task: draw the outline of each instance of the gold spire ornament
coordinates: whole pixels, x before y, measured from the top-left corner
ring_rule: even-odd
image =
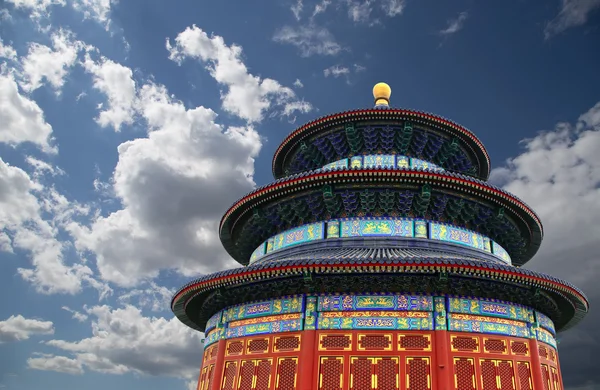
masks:
[[[390,99],[391,93],[391,89],[389,85],[385,83],[381,82],[376,84],[373,88],[373,94],[375,101],[375,106],[389,106]]]

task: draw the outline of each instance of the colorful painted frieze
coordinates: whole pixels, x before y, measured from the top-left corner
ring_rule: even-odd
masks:
[[[286,231],[275,236],[273,244],[273,251],[296,245],[316,240],[324,239],[324,228],[325,230],[324,222],[310,224],[301,226],[297,228]]]
[[[428,235],[427,222],[423,220],[415,220],[414,223],[414,229],[415,233],[414,237],[419,238],[428,238]]]
[[[433,330],[433,312],[378,312],[333,312],[319,313],[317,325],[317,329],[321,329],[332,330],[336,329],[343,330],[362,330],[375,329],[398,330]]]
[[[446,301],[445,297],[434,297],[434,312],[435,326],[435,330],[447,330],[447,318],[446,305]]]
[[[492,252],[491,245],[491,240],[487,237],[483,237],[484,250],[487,252],[491,253]]]
[[[363,157],[363,168],[395,168],[396,166],[395,155],[368,155]]]
[[[396,167],[401,169],[402,168],[410,168],[410,161],[409,157],[405,156],[397,156],[396,159]]]
[[[537,322],[540,327],[545,329],[549,331],[552,335],[556,335],[556,332],[554,324],[552,320],[541,312],[536,311],[535,313],[536,319]]]
[[[363,157],[361,156],[354,156],[350,158],[350,167],[359,169],[363,167]]]
[[[265,242],[255,249],[250,258],[250,263],[252,263],[259,259],[266,254],[266,249],[267,243]]]
[[[414,228],[412,220],[396,219],[352,219],[341,221],[341,237],[357,237],[384,236],[414,237]]]
[[[254,303],[247,304],[231,307],[223,311],[223,322],[227,322],[249,318],[278,314],[296,313],[304,311],[304,300],[303,296],[294,296],[294,297],[278,299]]]
[[[465,314],[449,313],[448,330],[453,331],[508,335],[509,336],[528,338],[530,337],[530,331],[527,323],[499,318],[482,316],[477,316]]]
[[[267,240],[266,253],[269,253],[273,251],[274,239],[273,237],[272,237]]]
[[[322,167],[325,169],[332,169],[343,168],[347,168],[349,164],[349,160],[347,159],[343,159],[325,165],[325,166]]]
[[[303,318],[303,313],[291,313],[285,314],[278,315],[248,318],[240,320],[230,322],[227,326],[229,328],[234,328],[242,326],[251,325],[270,322],[277,322],[300,319]]]
[[[305,307],[306,305],[305,313],[304,330],[316,330],[317,310],[317,297],[310,296],[306,298],[306,302]]]
[[[468,246],[479,249],[484,250],[484,243],[483,236],[477,233],[449,225],[433,222],[429,222],[429,239],[444,241]]]
[[[506,250],[504,248],[494,241],[492,241],[492,253],[496,256],[500,258],[507,263],[511,264],[511,260],[510,256]]]
[[[557,348],[557,345],[556,340],[552,334],[546,330],[542,328],[537,328],[536,330],[537,340],[545,343],[550,345],[555,348]]]
[[[225,338],[231,338],[263,334],[297,331],[302,330],[302,325],[303,319],[299,319],[288,320],[282,321],[264,322],[256,324],[245,325],[232,328],[225,329]]]
[[[205,329],[205,333],[207,333],[211,330],[221,325],[221,320],[222,312],[220,311],[215,314],[207,321]]]
[[[318,312],[341,311],[378,310],[415,311],[433,311],[433,298],[429,296],[392,294],[388,295],[327,295],[318,297]]]
[[[213,344],[223,338],[224,334],[224,329],[220,328],[217,328],[207,333],[206,334],[204,342],[204,346],[205,348],[210,345]]]
[[[328,221],[327,224],[327,238],[339,238],[340,236],[340,222],[338,221]]]
[[[518,305],[482,299],[458,298],[451,297],[449,300],[449,311],[453,313],[458,313],[498,317],[516,320],[526,322],[533,322],[533,312],[531,309]]]

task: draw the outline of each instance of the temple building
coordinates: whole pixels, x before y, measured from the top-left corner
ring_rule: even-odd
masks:
[[[486,182],[490,172],[489,154],[473,132],[445,118],[425,112],[390,107],[391,88],[380,82],[373,90],[376,106],[324,116],[300,127],[287,136],[275,152],[272,167],[274,181],[242,197],[226,211],[218,228],[223,247],[243,266],[204,276],[183,286],[172,299],[171,309],[184,324],[205,334],[205,349],[197,388],[203,390],[557,390],[563,389],[556,336],[579,322],[590,308],[585,294],[568,282],[522,268],[536,253],[543,239],[543,226],[537,214],[519,198]]]

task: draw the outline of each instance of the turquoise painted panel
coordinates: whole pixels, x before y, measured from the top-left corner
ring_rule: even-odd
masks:
[[[326,330],[389,330],[433,330],[433,312],[426,313],[426,318],[407,318],[385,317],[371,316],[373,317],[351,317],[331,318],[319,316],[317,325],[317,329]]]
[[[437,165],[430,162],[414,158],[410,158],[411,164],[411,168],[416,169],[420,169],[439,170],[444,170],[437,166]]]
[[[544,329],[540,328],[539,327],[536,331],[537,340],[541,341],[552,346],[553,346],[556,350],[557,346],[556,340],[551,333]]]
[[[427,229],[427,222],[423,220],[416,220],[414,221],[414,225],[415,237],[418,238],[428,238]]]
[[[303,319],[295,319],[293,320],[288,320],[268,322],[263,323],[246,325],[233,328],[229,328],[225,329],[225,338],[233,338],[254,335],[297,331],[302,330]]]
[[[354,156],[350,158],[350,167],[353,168],[362,168],[363,166],[363,160],[362,156]]]
[[[433,311],[433,297],[430,296],[394,294],[396,295],[327,295],[318,297],[318,312],[329,311],[341,311],[382,310],[407,311]]]
[[[467,320],[455,318],[456,314],[450,314],[448,331],[467,332],[493,334],[506,335],[516,337],[530,338],[530,330],[526,323],[521,326],[499,323],[492,318],[489,318],[489,321],[481,320]]]
[[[230,321],[276,314],[280,314],[295,313],[304,311],[304,300],[303,296],[294,296],[294,297],[278,299],[235,306],[229,308],[223,311],[223,322],[230,322]]]
[[[207,333],[211,330],[221,325],[221,319],[222,313],[221,311],[215,314],[207,321],[205,329],[205,333]]]
[[[449,225],[433,222],[429,222],[429,238],[431,239],[455,243],[479,249],[484,250],[484,243],[483,236],[477,233]]]
[[[301,226],[297,228],[286,231],[275,236],[273,244],[273,251],[315,240],[320,240],[324,238],[324,234],[325,226],[324,222],[310,224]]]
[[[395,168],[396,166],[395,155],[367,155],[369,156],[364,156],[363,161],[363,168]]]
[[[213,344],[223,338],[224,334],[224,329],[220,328],[217,328],[211,332],[206,334],[204,342],[204,346],[206,347],[212,344]]]
[[[556,332],[554,324],[552,320],[541,312],[536,311],[535,313],[537,322],[538,322],[539,326],[549,331],[550,331],[551,334],[556,335]]]
[[[259,259],[266,254],[266,249],[267,243],[265,242],[255,249],[255,250],[252,254],[250,259],[250,263],[252,263],[257,260]]]
[[[527,322],[533,322],[533,310],[522,306],[501,302],[480,299],[458,298],[451,297],[449,300],[449,311],[452,313],[456,313],[480,315],[504,318],[509,319]]]
[[[338,221],[328,221],[327,224],[327,238],[339,238],[340,236],[340,222]]]
[[[380,236],[388,236],[413,237],[413,220],[409,220],[373,219],[353,219],[351,220],[345,220],[341,222],[341,237],[357,237]]]
[[[509,254],[508,253],[504,248],[494,241],[492,241],[492,253],[503,260],[508,263],[511,263],[511,259]]]
[[[435,330],[447,330],[447,320],[446,301],[446,297],[434,297],[434,310],[435,326]]]
[[[396,159],[396,167],[399,168],[410,168],[410,158],[405,156],[397,156]]]
[[[343,160],[339,160],[332,163],[327,164],[322,168],[326,169],[343,168],[347,168],[349,165],[349,160],[347,159],[341,159]]]
[[[272,237],[267,240],[266,253],[269,253],[273,251],[274,241],[274,237]]]
[[[306,297],[306,308],[305,313],[304,330],[316,330],[317,308],[317,298],[313,296],[309,296],[311,297]]]
[[[490,253],[492,252],[491,245],[491,240],[487,237],[483,237],[484,249],[485,251]]]

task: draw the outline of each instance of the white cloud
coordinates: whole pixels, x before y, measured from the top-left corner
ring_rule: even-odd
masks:
[[[468,12],[460,12],[457,17],[448,21],[448,26],[444,29],[438,32],[444,36],[448,36],[456,33],[462,29],[468,17]]]
[[[596,9],[600,7],[600,0],[562,0],[562,4],[561,9],[557,16],[545,26],[544,33],[545,38],[548,39],[555,35],[560,33],[572,27],[580,26],[585,24],[590,16]]]
[[[592,304],[600,298],[597,279],[600,269],[598,261],[598,239],[600,235],[600,158],[600,102],[580,117],[577,124],[559,123],[553,130],[539,133],[536,137],[522,141],[526,150],[520,155],[507,161],[506,165],[492,171],[491,180],[523,199],[538,213],[544,225],[544,240],[538,254],[526,266],[572,282],[586,293]],[[600,383],[600,379],[592,357],[600,345],[600,338],[596,329],[599,318],[598,312],[592,309],[586,319],[576,327],[561,335],[561,355],[563,372],[570,372],[571,383],[565,383],[566,387],[580,385],[584,378]]]
[[[366,67],[358,64],[354,64],[353,67],[354,67],[354,71],[357,73],[362,72],[366,70]]]
[[[9,45],[5,45],[0,37],[0,58],[4,58],[8,59],[12,61],[16,61],[17,59],[17,54],[15,50]]]
[[[0,142],[13,146],[26,142],[30,142],[36,144],[42,150],[47,153],[57,153],[57,148],[52,145],[53,141],[52,136],[52,127],[45,121],[43,112],[36,102],[20,94],[17,84],[12,74],[0,74]]]
[[[268,78],[262,79],[249,73],[247,68],[241,60],[242,52],[241,47],[234,45],[228,46],[220,36],[209,36],[202,30],[194,25],[187,28],[175,38],[175,47],[168,39],[166,44],[171,59],[180,63],[187,57],[197,59],[205,63],[211,75],[219,83],[228,87],[227,91],[222,94],[222,101],[223,109],[250,122],[260,122],[263,118],[264,112],[275,106],[284,106],[297,100],[294,91],[288,87],[284,87],[274,80]]]
[[[335,56],[343,50],[342,46],[336,42],[335,37],[325,28],[312,25],[300,26],[296,28],[289,26],[285,26],[274,33],[273,41],[285,44],[290,44],[297,47],[300,51],[300,56],[307,57],[314,55],[328,55]]]
[[[66,306],[62,306],[61,309],[66,311],[72,314],[72,318],[80,322],[85,322],[88,318],[89,317],[85,314],[78,311],[72,309]]]
[[[392,17],[399,15],[402,13],[405,7],[405,0],[383,0],[381,5],[383,10],[387,16]]]
[[[111,4],[116,4],[119,0],[73,0],[73,7],[77,10],[83,13],[85,19],[92,19],[105,26],[108,31],[110,24],[110,20],[109,16],[111,9]]]
[[[301,18],[301,16],[300,15],[303,9],[303,1],[301,0],[297,0],[296,3],[291,6],[291,10],[294,15],[295,19],[299,21]]]
[[[22,315],[13,315],[6,320],[0,322],[0,343],[6,342],[26,340],[33,335],[45,335],[54,334],[54,329],[52,321],[44,321],[24,318]]]
[[[371,14],[372,9],[371,6],[372,2],[370,0],[366,0],[362,2],[358,1],[349,0],[347,1],[348,7],[348,14],[349,18],[355,22],[365,22],[369,21]]]
[[[178,319],[172,317],[168,320],[161,317],[144,317],[139,309],[128,305],[123,308],[113,309],[107,306],[96,306],[88,309],[88,314],[94,317],[92,324],[93,336],[78,341],[50,340],[47,344],[72,354],[73,366],[79,365],[93,371],[104,373],[117,374],[132,372],[141,374],[170,376],[191,379],[197,377],[202,354],[201,333],[181,325]]]
[[[25,91],[30,92],[42,86],[44,79],[59,93],[65,81],[65,78],[69,70],[74,64],[77,58],[78,52],[84,48],[84,44],[73,39],[73,34],[62,29],[52,35],[52,48],[38,43],[31,43],[29,46],[29,51],[26,57],[21,61],[23,80],[20,84]]]
[[[149,308],[152,312],[169,311],[170,309],[170,302],[176,290],[167,288],[163,286],[159,286],[154,282],[150,281],[145,289],[133,289],[122,295],[118,299],[121,304],[132,304],[135,299],[135,306],[139,308]]]
[[[296,87],[299,88],[303,88],[304,86],[304,85],[301,81],[300,79],[296,79],[294,83],[292,84]]]
[[[26,156],[25,161],[29,165],[34,169],[33,173],[33,177],[37,179],[47,174],[51,176],[64,175],[65,173],[61,168],[53,166],[46,162],[31,156]]]
[[[131,125],[134,120],[136,100],[136,86],[131,69],[106,58],[102,57],[98,62],[94,62],[88,53],[83,64],[85,70],[93,75],[94,88],[105,94],[108,101],[108,108],[101,111],[95,121],[101,126],[106,127],[111,126],[116,132],[120,131],[122,125]]]
[[[49,371],[54,371],[74,375],[78,375],[83,374],[83,369],[81,363],[74,359],[70,359],[62,356],[57,356],[37,353],[35,357],[27,359],[27,364],[29,368],[38,370]]]
[[[325,69],[324,70],[323,72],[325,77],[329,77],[330,76],[336,78],[340,77],[341,76],[347,76],[350,72],[349,68],[340,66],[341,65],[335,65]]]
[[[226,129],[215,123],[216,115],[212,110],[201,107],[186,109],[182,103],[173,99],[162,86],[152,84],[143,86],[140,92],[140,114],[147,122],[149,129],[148,137],[125,142],[118,147],[119,159],[112,178],[115,193],[124,208],[104,217],[100,216],[88,227],[73,223],[68,226],[79,250],[89,250],[95,253],[99,271],[104,279],[125,286],[133,286],[145,279],[156,277],[161,269],[174,269],[185,275],[196,275],[231,265],[232,261],[226,254],[218,238],[218,223],[223,211],[237,198],[253,188],[254,160],[262,145],[259,134],[251,127],[231,127]]]
[[[36,20],[48,15],[52,6],[65,6],[66,4],[65,0],[5,0],[9,3],[12,3],[15,8],[25,10],[31,12],[31,18]]]
[[[313,13],[311,17],[311,21],[312,20],[318,15],[325,12],[331,3],[331,0],[322,0],[320,3],[316,4]]]

